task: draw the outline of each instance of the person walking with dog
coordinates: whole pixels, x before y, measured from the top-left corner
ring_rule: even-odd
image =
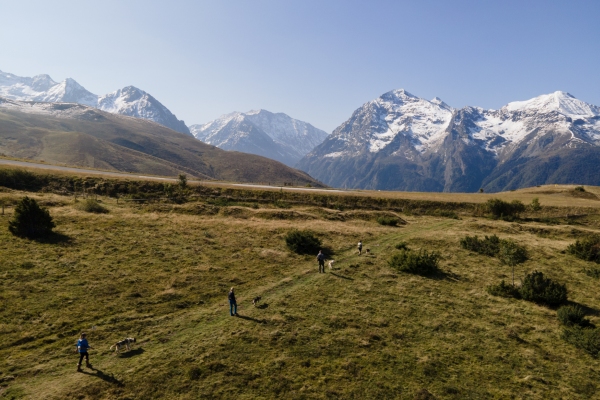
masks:
[[[233,316],[237,316],[237,304],[234,291],[234,288],[232,287],[229,292],[228,296],[230,307],[230,315]]]
[[[319,252],[317,256],[317,260],[319,264],[319,273],[325,273],[325,254],[322,253],[322,250],[319,250]]]
[[[81,372],[81,366],[84,356],[86,360],[86,365],[88,368],[92,368],[92,364],[89,363],[89,358],[88,349],[93,347],[89,345],[86,337],[86,333],[82,332],[77,342],[77,351],[80,356],[79,361],[77,365],[77,372]]]
[[[358,249],[358,254],[361,255],[362,253],[362,249],[363,245],[362,244],[362,240],[359,240],[357,247]]]

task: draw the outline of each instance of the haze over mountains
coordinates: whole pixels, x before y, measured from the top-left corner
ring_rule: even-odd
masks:
[[[197,139],[225,150],[235,150],[265,156],[284,163],[289,166],[293,166],[304,156],[324,140],[329,135],[308,123],[294,119],[283,113],[274,113],[264,110],[254,110],[246,113],[236,112],[223,116],[206,124],[190,126],[190,130]]]
[[[452,108],[437,98],[431,101],[419,98],[401,89],[388,92],[359,108],[321,144],[301,160],[297,166],[328,185],[339,187],[389,190],[463,192],[508,190],[547,183],[600,184],[600,176],[597,172],[600,165],[600,108],[583,102],[564,92],[556,92],[526,101],[512,102],[498,110],[486,110],[478,107]]]
[[[175,115],[151,95],[133,86],[128,86],[103,96],[99,96],[88,91],[74,80],[69,78],[57,84],[49,75],[39,75],[32,77],[20,77],[13,74],[0,71],[0,97],[22,101],[28,101],[62,103],[76,103],[97,108],[107,112],[151,120],[179,132],[192,135],[183,121],[177,119]]]

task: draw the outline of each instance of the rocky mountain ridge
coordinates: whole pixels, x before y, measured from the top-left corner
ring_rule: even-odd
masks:
[[[354,188],[423,191],[459,191],[472,192],[482,188],[489,191],[509,190],[524,186],[548,183],[573,183],[600,184],[600,179],[592,170],[600,165],[583,161],[580,156],[585,153],[589,160],[600,160],[600,108],[586,103],[565,92],[556,92],[525,101],[512,102],[498,110],[486,110],[478,107],[452,108],[438,99],[427,101],[400,89],[389,92],[363,105],[324,141],[299,162],[298,167],[330,186]]]
[[[8,73],[0,71],[0,96],[11,100],[58,103],[76,103],[97,108],[107,112],[135,117],[153,121],[179,132],[191,135],[189,128],[154,97],[140,89],[130,86],[124,88],[102,96],[91,93],[73,79],[68,78],[61,82],[56,82],[48,75],[39,75],[32,77],[21,77]]]
[[[233,150],[260,155],[277,160],[289,166],[293,166],[305,155],[323,141],[328,134],[308,123],[294,119],[283,113],[274,113],[264,110],[253,110],[245,113],[239,112],[231,113],[205,124],[190,126],[191,132],[197,139],[225,150]]]

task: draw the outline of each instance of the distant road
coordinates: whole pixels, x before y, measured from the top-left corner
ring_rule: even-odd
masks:
[[[176,182],[177,178],[158,177],[154,176],[138,175],[130,173],[113,172],[71,167],[60,166],[38,163],[20,161],[4,159],[0,159],[0,165],[8,165],[32,168],[79,173],[128,178],[148,179],[165,181],[170,182]],[[190,180],[187,182],[208,185],[223,186],[223,185],[239,187],[263,189],[279,189],[293,191],[297,191],[342,192],[347,191],[335,189],[323,189],[296,187],[276,186],[249,184],[232,183],[216,181],[198,181]]]

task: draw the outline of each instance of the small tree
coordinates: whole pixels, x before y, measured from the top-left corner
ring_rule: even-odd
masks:
[[[533,211],[537,211],[541,210],[541,206],[538,198],[537,197],[533,199],[530,205],[530,206]]]
[[[181,189],[185,189],[187,186],[187,178],[186,174],[179,174],[178,179],[178,184]]]
[[[9,231],[13,234],[17,236],[32,238],[44,237],[50,234],[55,225],[48,210],[40,207],[36,201],[28,197],[24,197],[17,205],[12,219],[9,223]]]
[[[525,248],[512,241],[508,240],[502,240],[500,243],[499,251],[498,255],[502,263],[508,265],[512,267],[512,275],[513,287],[514,285],[514,280],[515,266],[527,260],[527,253]]]

